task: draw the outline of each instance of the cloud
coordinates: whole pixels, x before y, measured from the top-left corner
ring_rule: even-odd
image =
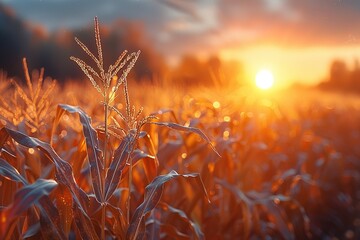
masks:
[[[70,28],[68,27],[75,28],[82,27],[87,24],[91,23],[94,16],[98,16],[104,23],[109,23],[119,18],[120,18],[142,22],[151,26],[155,26],[160,22],[162,22],[164,16],[166,16],[166,12],[163,7],[156,5],[153,1],[137,0],[121,0],[123,1],[107,0],[100,1],[94,0],[49,0],[45,1],[33,0],[14,0],[6,4],[13,7],[19,16],[27,20],[34,21],[43,24],[47,28],[51,30],[63,27]]]
[[[230,0],[218,1],[219,25],[223,26],[218,29],[220,35],[227,39],[226,35],[237,31],[251,34],[233,34],[234,38],[232,41],[235,44],[272,44],[286,46],[304,46],[335,45],[348,44],[349,37],[355,38],[360,37],[360,2],[353,0],[303,0],[299,1],[295,0],[273,0],[253,1],[251,4],[246,1]]]
[[[335,46],[359,43],[360,33],[360,1],[356,0],[261,0],[254,1],[242,0],[184,0],[180,1],[170,0],[102,0],[49,0],[45,1],[33,0],[13,0],[4,2],[13,7],[18,14],[24,18],[43,24],[49,29],[53,29],[61,27],[80,27],[91,23],[94,16],[98,15],[102,23],[110,23],[119,18],[140,22],[156,47],[165,53],[178,54],[184,51],[191,52],[200,51],[216,51],[217,49],[262,44],[276,45],[286,47],[294,47]]]

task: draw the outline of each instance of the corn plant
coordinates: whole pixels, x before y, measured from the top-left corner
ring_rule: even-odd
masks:
[[[59,104],[57,110],[52,129],[52,137],[65,114],[77,114],[81,122],[84,142],[76,148],[79,163],[65,160],[55,151],[58,142],[53,139],[48,143],[4,126],[0,132],[0,146],[1,150],[0,173],[5,182],[14,182],[10,192],[14,194],[14,202],[10,204],[9,198],[3,199],[5,203],[0,211],[0,239],[8,239],[32,237],[41,237],[47,239],[66,239],[70,237],[80,237],[84,239],[141,239],[148,234],[146,219],[150,217],[152,211],[160,201],[166,182],[178,178],[193,179],[202,190],[205,198],[207,194],[199,174],[195,173],[181,174],[174,171],[157,176],[158,161],[155,152],[148,147],[141,149],[138,142],[140,138],[146,139],[146,146],[151,146],[151,138],[142,129],[145,124],[153,124],[173,129],[197,134],[212,146],[209,139],[201,130],[169,122],[159,122],[155,114],[141,118],[142,108],[138,111],[131,107],[127,83],[127,76],[139,56],[140,51],[127,55],[125,50],[114,63],[105,72],[104,67],[98,19],[95,17],[95,37],[97,49],[97,58],[79,39],[75,39],[80,46],[94,61],[99,71],[97,71],[79,58],[71,57],[79,66],[103,98],[104,114],[104,123],[96,129],[92,126],[91,118],[78,106]],[[25,168],[18,163],[19,156],[30,157],[35,161],[43,162],[46,173],[37,177],[26,172]],[[139,169],[134,169],[142,159],[145,174],[150,182],[141,192],[143,201],[134,192],[133,172],[139,173]],[[126,106],[124,114],[113,104],[117,97],[117,92],[122,86]],[[202,238],[203,234],[198,230],[193,232],[193,238]],[[180,236],[181,232],[168,230],[169,236]],[[189,223],[192,229],[197,229],[187,216],[182,215]],[[160,232],[153,234],[153,238],[159,238]],[[28,84],[31,94],[33,85]],[[132,200],[132,195],[136,195],[137,199]],[[153,155],[142,150],[152,151]],[[82,176],[85,171],[88,175]],[[114,139],[113,144],[109,139]],[[36,94],[30,98],[36,98]],[[171,207],[172,211],[178,211]],[[111,118],[113,123],[109,123]]]
[[[128,54],[124,51],[109,68],[105,69],[102,54],[99,23],[95,17],[95,29],[96,55],[77,38],[76,41],[93,62],[89,63],[75,57],[71,58],[83,71],[91,83],[84,86],[67,83],[62,93],[55,87],[52,93],[58,102],[68,102],[60,98],[71,90],[74,106],[60,103],[53,112],[48,97],[43,97],[50,85],[41,80],[42,70],[28,78],[25,71],[25,86],[6,79],[6,74],[0,76],[0,239],[231,239],[360,239],[360,198],[359,191],[360,167],[358,143],[360,139],[358,102],[350,104],[342,98],[334,105],[324,100],[325,105],[318,101],[326,96],[316,92],[316,102],[304,98],[304,92],[292,91],[274,96],[277,102],[241,90],[234,96],[227,91],[219,97],[219,89],[209,89],[205,96],[203,89],[188,89],[187,95],[177,98],[163,89],[152,86],[157,94],[144,90],[148,85],[143,83],[131,85],[135,91],[130,94],[148,108],[161,109],[147,116],[141,108],[135,108],[130,100],[127,76],[139,56],[139,52]],[[209,140],[200,129],[213,136],[213,143],[222,158],[209,148]],[[36,112],[39,117],[39,129],[34,125]],[[170,100],[172,105],[171,109],[161,108]],[[100,102],[92,92],[100,96]],[[291,101],[300,92],[300,97]],[[42,99],[49,103],[43,104]]]
[[[0,117],[4,119],[10,126],[17,128],[21,128],[30,134],[39,136],[44,132],[46,128],[45,126],[51,115],[52,107],[52,101],[50,97],[54,90],[56,83],[54,80],[49,83],[44,81],[44,70],[43,68],[38,72],[34,72],[31,78],[30,75],[26,59],[27,58],[23,58],[23,66],[27,90],[14,80],[10,78],[10,81],[14,88],[13,95],[7,102],[2,95],[0,98],[1,102],[0,107]]]

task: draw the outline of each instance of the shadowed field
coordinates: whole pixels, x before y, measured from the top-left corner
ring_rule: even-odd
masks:
[[[263,93],[253,89],[208,89],[204,88],[183,90],[143,84],[129,84],[131,103],[138,108],[143,105],[146,115],[155,113],[159,122],[171,122],[186,127],[185,132],[180,129],[157,126],[152,124],[144,126],[130,158],[133,159],[130,208],[127,203],[129,195],[129,169],[125,165],[120,181],[107,201],[105,229],[107,236],[122,238],[131,231],[131,225],[136,217],[143,223],[142,227],[135,230],[149,238],[248,239],[266,238],[279,239],[355,239],[359,238],[360,212],[359,180],[360,176],[359,152],[360,122],[359,102],[357,98],[319,92],[314,90],[293,90]],[[98,135],[99,147],[103,145],[104,139],[102,124],[104,109],[90,84],[72,84],[47,90],[52,83],[46,79],[38,95],[38,100],[32,100],[30,86],[16,86],[4,78],[1,82],[1,124],[10,130],[1,131],[0,191],[2,210],[2,234],[9,239],[52,236],[77,238],[85,235],[79,224],[94,228],[88,234],[95,239],[100,238],[101,207],[93,191],[93,175],[90,161],[87,129]],[[108,154],[115,157],[124,139],[116,130],[108,139]],[[209,137],[212,144],[221,157],[198,135],[194,128],[199,129]],[[124,111],[126,107],[120,95],[115,106],[120,111]],[[65,106],[57,107],[59,103],[80,106],[85,112]],[[91,117],[93,128],[83,122],[87,115]],[[114,118],[121,124],[122,119],[113,112],[108,118]],[[137,209],[144,207],[144,203],[151,204],[140,214]],[[166,184],[164,184],[175,176],[185,176]],[[33,94],[38,91],[35,78],[33,84]],[[73,180],[66,178],[71,168]],[[28,135],[52,145],[30,139]],[[89,201],[91,205],[85,206],[83,201]],[[75,219],[82,214],[87,217]]]
[[[140,51],[129,53],[123,50],[113,64],[106,66],[104,62],[98,19],[94,18],[96,51],[92,52],[79,38],[74,39],[88,57],[86,61],[76,57],[70,58],[90,82],[73,81],[59,85],[50,78],[44,78],[44,70],[29,71],[25,57],[23,61],[24,81],[9,79],[3,73],[0,78],[0,239],[241,239],[360,239],[360,151],[358,145],[360,138],[360,101],[356,95],[332,94],[305,87],[280,90],[272,87],[273,79],[271,71],[263,70],[256,75],[257,85],[265,91],[231,81],[224,85],[214,77],[208,87],[191,83],[192,79],[182,75],[186,81],[174,84],[165,81],[135,82],[128,75],[140,55]]]

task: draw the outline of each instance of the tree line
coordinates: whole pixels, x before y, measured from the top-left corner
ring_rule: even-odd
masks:
[[[175,67],[168,64],[165,57],[155,50],[151,44],[151,40],[147,38],[139,24],[124,20],[118,20],[110,26],[101,26],[104,57],[105,64],[113,62],[125,48],[130,52],[141,50],[141,55],[132,72],[132,77],[138,81],[155,81],[159,83],[173,84],[183,86],[203,85],[207,86],[244,85],[248,83],[244,77],[244,70],[241,62],[223,62],[215,55],[201,60],[193,55],[184,55]],[[45,68],[45,75],[57,79],[60,83],[69,80],[79,80],[83,78],[82,73],[73,62],[69,60],[70,56],[86,57],[74,40],[76,36],[93,50],[97,49],[93,37],[93,26],[81,29],[63,29],[48,33],[42,26],[28,23],[22,20],[9,8],[0,3],[0,69],[6,72],[8,77],[18,77],[22,80],[23,72],[21,61],[24,56],[28,59],[29,69],[36,69]],[[328,75],[325,80],[318,85],[319,89],[347,91],[360,93],[360,64],[356,60],[354,66],[350,69],[345,62],[340,60],[334,60],[330,65]]]
[[[93,26],[81,29],[61,29],[54,32],[47,32],[42,26],[27,23],[14,14],[11,9],[0,4],[0,69],[4,70],[9,77],[17,77],[22,78],[22,57],[28,58],[29,69],[45,68],[45,75],[57,79],[59,83],[69,80],[78,80],[84,77],[74,63],[69,60],[70,56],[86,57],[74,40],[75,36],[96,52],[96,47],[93,38]],[[166,58],[156,51],[144,33],[142,26],[136,23],[124,20],[118,20],[109,26],[101,25],[102,42],[105,64],[113,62],[124,49],[130,52],[141,50],[141,55],[131,74],[138,81],[153,81],[184,86],[204,85],[209,86],[222,85],[242,81],[240,79],[242,70],[241,64],[233,62],[224,63],[215,55],[202,60],[192,55],[184,55],[175,66],[171,66],[166,62]]]
[[[340,60],[334,60],[330,65],[328,75],[326,79],[317,86],[321,89],[327,90],[347,92],[360,93],[360,65],[358,60],[355,60],[353,66],[349,67],[344,61]]]

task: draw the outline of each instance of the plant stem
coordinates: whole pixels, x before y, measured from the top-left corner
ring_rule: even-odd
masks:
[[[107,89],[106,88],[105,93],[104,101],[105,105],[104,114],[105,136],[103,152],[104,152],[103,163],[103,168],[101,172],[102,190],[102,217],[101,221],[102,225],[101,232],[101,239],[105,240],[105,220],[106,215],[105,190],[105,173],[106,167],[107,153],[107,149],[108,127],[108,103],[109,101],[107,93]]]
[[[105,175],[104,175],[106,167],[107,153],[107,148],[106,150],[107,145],[108,131],[108,110],[109,112],[108,105],[108,99],[106,99],[105,106],[104,122],[105,132],[104,148],[103,150],[104,154],[103,163],[103,174],[102,178],[103,188],[103,194],[105,194],[105,185],[104,181]],[[105,98],[108,98],[106,95]],[[105,199],[105,196],[104,197]]]
[[[104,202],[102,205],[102,216],[101,223],[102,221],[101,235],[101,239],[104,240],[105,240],[105,220],[106,210],[106,206]]]
[[[128,207],[127,205],[127,219],[129,225],[130,223],[131,206],[131,201],[132,185],[132,175],[133,165],[131,157],[129,156],[130,165],[129,172],[129,193],[127,203]]]
[[[131,115],[130,102],[128,90],[127,82],[125,79],[124,84],[124,93],[126,109],[126,124],[128,127],[128,134],[130,134],[132,126],[131,125]],[[132,173],[133,165],[132,160],[130,155],[128,156],[128,160],[130,163],[129,174],[129,178],[128,183],[129,181],[129,193],[127,201],[127,220],[129,225],[130,223],[131,206],[132,180]],[[131,153],[133,146],[129,146],[131,147]]]

